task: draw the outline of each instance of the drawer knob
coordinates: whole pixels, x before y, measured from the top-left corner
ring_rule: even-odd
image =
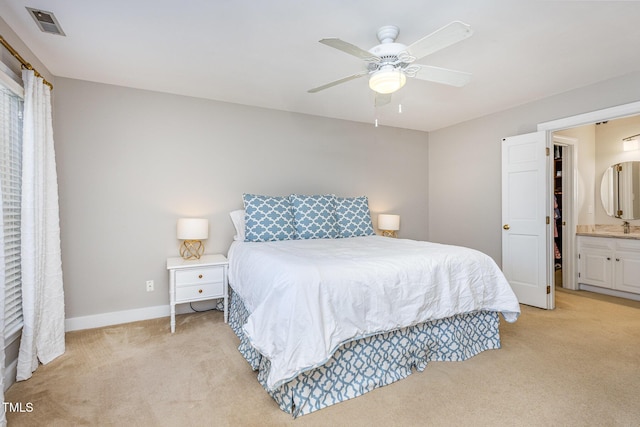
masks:
[[[203,276],[202,274],[201,274],[197,277],[201,279]]]
[[[202,293],[203,291],[204,290],[200,289],[199,288],[198,293]]]

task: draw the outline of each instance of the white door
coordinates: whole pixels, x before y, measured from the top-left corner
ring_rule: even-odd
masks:
[[[553,299],[550,295],[550,253],[548,216],[550,211],[548,201],[550,175],[548,171],[549,159],[546,143],[546,132],[537,132],[532,134],[520,135],[503,139],[502,148],[502,269],[520,303],[546,309],[553,308]]]

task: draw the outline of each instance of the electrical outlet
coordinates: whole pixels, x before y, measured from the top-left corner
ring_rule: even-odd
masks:
[[[147,280],[146,283],[146,290],[147,292],[151,292],[154,291],[154,281],[152,280]]]

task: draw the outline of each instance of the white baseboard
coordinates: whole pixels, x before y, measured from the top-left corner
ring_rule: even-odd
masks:
[[[170,305],[161,305],[136,309],[105,313],[94,315],[69,318],[65,319],[65,332],[95,328],[158,318],[170,316]],[[180,314],[193,312],[188,303],[176,305],[176,314]],[[200,301],[199,304],[215,304],[215,300],[209,301]]]
[[[579,289],[608,295],[623,298],[629,299],[637,301],[640,301],[640,294],[636,294],[607,288],[601,288],[601,287],[584,284],[579,284]]]
[[[169,305],[163,305],[122,311],[105,313],[94,315],[71,318],[65,319],[65,331],[72,331],[95,328],[113,325],[170,316],[170,310]]]

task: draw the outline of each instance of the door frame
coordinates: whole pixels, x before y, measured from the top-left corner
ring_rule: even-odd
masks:
[[[640,101],[581,114],[551,121],[540,123],[536,126],[538,131],[544,131],[553,132],[579,126],[593,124],[599,122],[621,118],[640,114]]]
[[[538,131],[545,131],[547,136],[547,147],[553,147],[554,132],[580,126],[594,124],[600,122],[636,115],[640,115],[640,101],[630,103],[590,112],[555,120],[540,123],[536,126]],[[578,183],[578,173],[577,146],[574,146],[573,154],[572,158],[573,164],[570,168],[574,190],[572,194],[571,202],[573,210],[571,217],[574,223],[570,228],[568,235],[569,244],[572,252],[570,266],[566,266],[571,270],[567,283],[573,284],[569,289],[577,289],[578,277],[576,245],[576,230],[578,223],[577,197],[580,190]],[[551,293],[555,292],[552,288]],[[593,204],[597,203],[596,199]],[[563,276],[563,284],[565,277]]]
[[[577,207],[578,205],[578,139],[554,134],[552,135],[553,145],[563,146],[562,189],[562,217],[565,224],[561,229],[562,237],[562,255],[563,259],[562,276],[563,288],[577,290],[577,284],[576,279],[577,273],[576,262],[577,258],[576,254],[576,231],[578,223]],[[553,200],[549,203],[553,206]],[[550,186],[553,192],[553,185]],[[553,212],[550,217],[553,218]]]

